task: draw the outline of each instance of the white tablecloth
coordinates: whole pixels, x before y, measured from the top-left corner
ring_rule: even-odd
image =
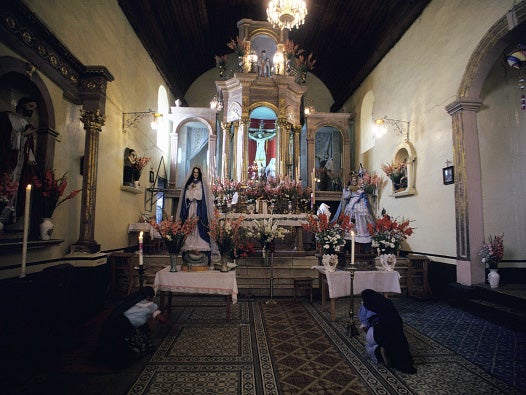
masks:
[[[166,267],[155,274],[154,287],[155,290],[185,293],[208,294],[231,295],[233,305],[237,302],[238,289],[235,270],[230,271],[225,273],[213,270],[196,272],[185,272],[181,271],[175,272],[169,272],[170,268]]]
[[[353,286],[353,292],[355,295],[359,294],[365,289],[372,289],[378,292],[384,292],[401,293],[400,282],[400,274],[396,271],[381,271],[355,271]],[[350,275],[349,271],[336,270],[335,272],[326,272],[323,266],[313,266],[312,268],[317,270],[321,273],[325,274],[329,291],[329,299],[350,296]]]

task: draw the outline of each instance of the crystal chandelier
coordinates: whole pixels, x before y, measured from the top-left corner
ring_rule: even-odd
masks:
[[[268,21],[272,23],[274,27],[278,27],[281,29],[286,29],[290,30],[294,28],[297,28],[304,23],[305,17],[307,15],[307,11],[305,1],[301,0],[273,0],[269,2],[267,10]]]

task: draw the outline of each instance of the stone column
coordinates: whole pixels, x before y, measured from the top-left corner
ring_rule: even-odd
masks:
[[[79,238],[72,248],[76,252],[87,252],[94,253],[100,251],[100,245],[95,241],[94,236],[96,196],[98,151],[99,143],[99,134],[104,124],[104,117],[100,110],[91,111],[81,110],[81,121],[83,122],[86,133],[85,139],[84,160],[84,169],[82,187],[82,196],[80,226]]]
[[[238,152],[238,147],[239,141],[238,143],[239,127],[240,123],[239,121],[235,121],[234,123],[233,121],[233,136],[232,169],[232,173],[229,177],[237,180],[238,178],[238,171],[240,168],[239,162],[242,158],[239,157]]]
[[[457,258],[457,282],[466,285],[470,285],[484,282],[485,276],[484,267],[480,263],[479,251],[484,239],[484,230],[482,198],[481,173],[478,134],[476,114],[480,108],[481,101],[455,101],[445,108],[452,117],[453,146],[455,173],[455,203]]]
[[[113,77],[104,66],[87,66],[78,84],[79,95],[82,102],[81,118],[86,132],[84,154],[84,168],[82,190],[81,212],[79,238],[71,247],[71,252],[82,252],[95,253],[100,251],[100,245],[94,240],[95,217],[99,140],[99,135],[104,124],[105,116],[106,89],[108,81],[113,81]]]
[[[224,179],[229,177],[229,162],[230,158],[229,156],[230,136],[230,128],[233,123],[227,122],[221,122],[221,127],[223,135],[222,138],[222,154],[221,177]]]
[[[248,141],[248,133],[250,121],[250,117],[242,117],[242,129],[241,133],[242,133],[241,139],[242,155],[242,161],[241,172],[239,180],[242,181],[246,181],[248,177],[248,167],[249,163],[248,146],[249,142]]]
[[[169,137],[170,147],[170,153],[169,174],[169,178],[168,187],[171,191],[176,189],[177,175],[178,148],[178,140],[179,134],[175,130],[170,133]]]
[[[294,136],[293,137],[293,155],[294,153],[293,160],[293,176],[294,180],[298,181],[300,178],[300,144],[301,126],[295,126],[293,129]]]

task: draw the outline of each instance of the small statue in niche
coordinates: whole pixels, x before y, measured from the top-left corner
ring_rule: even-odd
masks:
[[[269,78],[270,76],[270,58],[266,55],[266,50],[262,50],[259,60],[259,76]]]
[[[124,156],[123,179],[123,185],[128,186],[134,186],[134,166],[137,158],[135,150],[130,148],[126,147],[124,151]]]

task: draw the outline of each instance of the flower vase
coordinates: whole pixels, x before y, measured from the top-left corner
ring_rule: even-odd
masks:
[[[271,251],[265,247],[264,247],[262,251],[263,262],[263,266],[267,267],[271,265]]]
[[[288,207],[288,213],[291,214],[292,214],[293,211],[292,202],[291,200],[288,200],[288,204],[287,209]]]
[[[177,272],[177,259],[178,253],[169,253],[170,259],[170,272]]]
[[[395,267],[396,263],[396,255],[394,254],[381,254],[379,257],[380,264],[381,266],[381,270],[388,271],[393,271]]]
[[[500,275],[497,271],[497,269],[490,269],[490,271],[488,274],[488,281],[491,288],[497,288],[499,287],[500,279]]]
[[[43,220],[41,224],[40,225],[40,234],[41,240],[49,240],[51,239],[51,235],[54,229],[54,225],[51,220],[51,218],[43,218]]]
[[[252,203],[248,203],[247,206],[247,210],[250,215],[254,214],[254,204]]]
[[[222,253],[221,258],[220,272],[227,272],[229,271],[228,264],[228,256],[227,254],[223,254]]]
[[[325,269],[325,271],[331,273],[331,272],[335,272],[338,264],[338,255],[336,254],[323,254],[322,259],[322,263]]]

